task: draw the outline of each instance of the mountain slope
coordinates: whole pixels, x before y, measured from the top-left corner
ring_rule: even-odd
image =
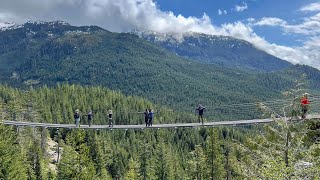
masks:
[[[282,71],[279,72],[279,76],[280,75],[283,77],[288,77],[292,79],[294,78],[292,77],[299,77],[303,74],[305,75],[307,80],[306,84],[308,88],[316,90],[319,90],[320,88],[320,72],[318,69],[305,65],[295,65],[287,68]]]
[[[200,62],[211,64],[209,63],[219,64],[228,67],[234,67],[251,70],[268,72],[280,70],[290,66],[291,63],[280,59],[256,48],[253,45],[246,41],[237,39],[231,37],[210,35],[194,33],[180,34],[166,34],[151,32],[132,32],[153,43],[155,43],[181,56],[187,57]]]
[[[291,87],[293,83],[292,79],[282,77],[276,73],[252,73],[232,68],[228,68],[213,64],[203,64],[180,57],[133,34],[121,33],[113,33],[95,26],[87,26],[79,27],[71,26],[63,22],[39,23],[29,22],[20,27],[0,32],[0,82],[19,87],[34,85],[54,85],[58,83],[74,83],[86,85],[101,85],[115,90],[119,90],[129,95],[136,95],[144,97],[154,102],[168,105],[181,109],[189,110],[199,103],[216,106],[220,104],[251,102],[258,100],[265,100],[280,95],[281,91]]]

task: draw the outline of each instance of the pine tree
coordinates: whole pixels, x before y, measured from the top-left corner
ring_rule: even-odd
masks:
[[[87,141],[88,146],[90,149],[90,157],[93,161],[95,166],[96,172],[96,177],[101,178],[99,179],[107,178],[105,177],[111,178],[106,169],[106,155],[103,150],[103,143],[100,141],[104,141],[98,137],[98,132],[96,131],[87,131],[87,134],[89,134],[88,143]]]
[[[224,169],[224,158],[221,146],[222,144],[219,138],[218,130],[216,129],[211,128],[210,131],[210,135],[208,139],[207,140],[208,147],[207,151],[208,161],[210,171],[209,175],[210,174],[209,178],[212,179],[225,179],[226,175],[226,173]]]
[[[70,134],[66,137],[66,145],[63,147],[64,151],[62,158],[59,164],[58,165],[58,178],[65,179],[93,179],[96,173],[95,169],[94,164],[90,158],[89,153],[89,149],[85,141],[85,133],[84,131],[79,129],[74,129],[76,130],[72,130]]]
[[[20,179],[24,180],[28,179],[27,168],[23,162],[26,157],[24,155],[21,151],[21,148],[19,144],[15,133],[12,128],[13,127],[6,127],[2,125],[0,125],[0,179]]]
[[[138,171],[139,167],[139,164],[131,158],[130,157],[128,168],[129,166],[129,169],[127,173],[126,174],[125,179],[128,180],[136,180],[140,179],[140,175]]]
[[[154,145],[156,144],[156,141],[154,137],[152,132],[146,130],[141,133],[142,137],[141,138],[143,139],[140,144],[139,149],[139,158],[140,166],[139,175],[140,173],[142,179],[144,180],[148,179],[157,179],[156,172],[156,158],[153,151],[154,151],[153,146]]]
[[[188,167],[191,177],[188,178],[192,179],[196,179],[200,180],[203,179],[207,179],[208,175],[207,158],[204,152],[202,147],[200,145],[196,145],[195,150],[191,152],[190,151],[191,158],[188,162],[189,169]]]

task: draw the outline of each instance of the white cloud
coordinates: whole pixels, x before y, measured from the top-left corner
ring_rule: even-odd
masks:
[[[291,33],[301,34],[308,35],[316,35],[320,33],[320,22],[318,21],[306,21],[301,24],[293,25],[288,25],[284,26],[284,31]]]
[[[265,17],[258,21],[254,20],[249,21],[249,26],[276,26],[281,28],[285,32],[290,35],[295,34],[301,34],[307,39],[302,46],[298,47],[289,47],[279,46],[275,44],[269,44],[265,42],[261,41],[257,41],[257,38],[253,38],[253,40],[248,40],[267,52],[271,54],[294,63],[306,64],[320,69],[320,60],[319,62],[320,56],[320,13],[306,18],[304,18],[302,22],[295,24],[290,24],[285,20],[273,17]]]
[[[260,20],[255,22],[251,21],[250,24],[252,26],[277,26],[281,28],[287,33],[293,33],[307,35],[316,35],[320,33],[320,13],[319,13],[315,15],[307,18],[304,18],[302,22],[298,24],[288,24],[288,22],[282,19],[274,17],[264,17]]]
[[[27,1],[15,0],[2,0],[0,8],[0,22],[6,20],[18,23],[23,23],[29,20],[41,20],[45,21],[62,20],[74,25],[97,25],[102,27],[111,31],[122,32],[134,29],[148,30],[166,33],[171,32],[177,33],[194,32],[216,35],[224,35],[246,40],[252,43],[258,48],[278,57],[289,61],[293,63],[300,63],[310,65],[320,69],[320,63],[319,59],[320,53],[320,40],[316,28],[320,29],[319,22],[319,14],[305,19],[303,23],[296,25],[291,25],[281,19],[268,17],[258,21],[252,18],[248,21],[248,25],[241,22],[230,23],[219,26],[214,25],[206,14],[199,18],[195,17],[185,17],[182,15],[176,15],[172,12],[168,11],[161,11],[154,0],[59,0],[31,0]],[[279,26],[288,32],[311,34],[313,38],[308,40],[302,47],[288,47],[270,43],[266,40],[255,33],[252,28],[254,22],[257,25]],[[222,14],[227,14],[227,10],[220,10]],[[243,10],[249,8],[244,3]]]
[[[235,8],[236,13],[237,12],[241,12],[247,9],[248,9],[248,7],[247,3],[243,2],[243,5],[236,5]]]
[[[247,22],[252,23],[256,21],[255,18],[249,18],[248,17]]]
[[[303,46],[299,47],[291,47],[283,46],[272,43],[270,43],[263,38],[259,36],[255,33],[251,27],[240,22],[233,23],[225,24],[222,26],[222,34],[228,35],[242,39],[252,43],[256,47],[265,51],[273,55],[288,61],[292,63],[297,64],[296,63],[309,65],[320,69],[320,60],[319,62],[320,56],[320,36],[318,37],[312,38],[305,42]]]
[[[21,22],[26,22],[26,20],[22,21],[22,19],[25,19],[20,17],[14,15],[14,14],[7,12],[6,13],[0,12],[0,22],[19,22],[23,21]]]
[[[128,31],[132,29],[139,29],[165,32],[178,31],[184,32],[189,31],[209,31],[210,29],[214,29],[209,17],[205,14],[200,18],[192,17],[185,17],[181,15],[174,15],[171,11],[165,12],[159,10],[156,3],[152,0],[85,0],[87,1],[79,0],[58,0],[54,1],[48,0],[32,0],[20,3],[21,7],[18,5],[17,0],[2,0],[0,8],[0,12],[4,12],[10,15],[10,17],[6,18],[17,23],[23,23],[29,20],[42,20],[46,21],[63,20],[75,25],[89,25],[94,24],[112,31]],[[22,12],[21,9],[25,9]]]
[[[319,13],[315,15],[304,19],[306,20],[304,21],[312,21],[310,20],[319,21],[320,23],[320,13]]]
[[[300,11],[320,11],[320,2],[316,2],[318,3],[312,3],[302,7],[301,9],[300,7]]]
[[[304,54],[304,58],[301,63],[306,64],[312,65],[317,68],[320,69],[320,49],[320,36],[318,36],[310,39],[306,42],[305,42],[303,47],[299,47],[298,49],[300,52],[300,53]]]
[[[261,20],[255,23],[254,24],[254,25],[263,26],[283,26],[287,24],[287,22],[281,19],[273,17],[263,17]]]
[[[225,10],[218,9],[218,15],[224,15],[222,14],[226,15],[227,13],[227,11]]]

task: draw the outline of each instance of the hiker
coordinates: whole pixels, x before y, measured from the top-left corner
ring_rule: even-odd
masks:
[[[310,103],[308,99],[308,95],[310,94],[306,93],[305,93],[301,99],[300,103],[301,107],[301,118],[304,119],[306,118],[306,114],[308,110],[308,107]]]
[[[88,124],[90,128],[91,126],[91,124],[93,117],[92,111],[89,111],[87,115],[88,117]]]
[[[144,113],[145,120],[146,126],[147,127],[149,123],[149,113],[147,108]]]
[[[79,111],[77,108],[74,114],[74,116],[76,127],[80,127],[80,123],[79,125],[80,121],[80,116]]]
[[[148,126],[152,126],[153,116],[154,118],[154,113],[152,109],[150,107],[149,111],[148,116],[149,117]]]
[[[196,109],[198,112],[198,121],[200,124],[200,118],[202,122],[203,125],[204,123],[203,118],[203,114],[205,107],[203,107],[200,103]]]
[[[108,114],[109,122],[109,127],[113,127],[113,123],[112,116],[113,112],[112,114],[112,110],[109,110]]]

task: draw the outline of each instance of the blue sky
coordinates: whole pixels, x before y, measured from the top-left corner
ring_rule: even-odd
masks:
[[[237,21],[238,20],[244,20],[248,18],[260,18],[270,16],[270,17],[274,16],[276,17],[290,20],[291,19],[296,19],[301,17],[301,13],[297,10],[304,5],[309,4],[317,1],[305,0],[246,0],[242,1],[234,0],[201,0],[201,2],[192,0],[156,0],[157,3],[161,10],[166,11],[172,11],[177,14],[182,14],[185,16],[192,16],[201,17],[205,13],[213,19],[215,23],[220,24]],[[239,13],[235,11],[235,6],[238,5],[242,6],[246,3],[248,8]],[[224,16],[218,16],[218,9],[222,10],[226,10],[228,14]]]
[[[318,2],[314,0],[248,0],[241,1],[237,0],[201,0],[201,2],[192,0],[157,0],[156,2],[158,7],[163,11],[171,11],[177,14],[181,14],[185,16],[194,16],[200,18],[202,17],[204,13],[207,14],[215,25],[219,26],[226,23],[232,23],[237,21],[241,21],[245,22],[247,19],[252,18],[259,19],[265,17],[275,17],[286,20],[287,22],[294,23],[301,22],[303,18],[308,14],[298,10],[305,5]],[[294,46],[302,45],[302,41],[305,40],[305,36],[297,36],[293,34],[284,34],[279,27],[253,27],[254,31],[260,36],[265,37],[270,43],[276,43],[281,45]],[[247,7],[242,12],[236,11],[236,6]],[[222,14],[217,13],[220,10]]]
[[[182,34],[192,32],[214,35],[232,36],[232,37],[245,40],[251,43],[257,48],[295,64],[306,64],[320,69],[320,0],[205,0],[92,0],[34,0],[30,1],[18,0],[1,0],[0,13],[0,26],[8,26],[7,22],[22,24],[30,20],[50,21],[61,20],[65,21],[73,25],[96,25],[115,32],[127,32],[133,29],[137,29],[145,31],[153,31],[163,33],[173,33]]]

